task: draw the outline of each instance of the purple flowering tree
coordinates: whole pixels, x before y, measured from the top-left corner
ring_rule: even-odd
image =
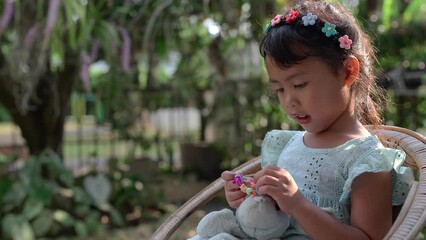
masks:
[[[213,17],[223,20],[223,24],[229,28],[238,28],[243,3],[236,1],[206,1],[202,3],[196,1],[150,0],[146,1],[134,0],[101,0],[97,1],[77,0],[68,1],[54,0],[43,1],[23,0],[5,0],[0,2],[0,103],[9,113],[20,129],[31,154],[38,154],[47,147],[62,154],[62,142],[65,117],[69,114],[71,93],[77,88],[83,88],[87,91],[92,91],[93,83],[89,82],[89,65],[100,59],[107,61],[113,72],[108,73],[108,78],[119,78],[112,88],[118,92],[124,80],[134,79],[138,73],[137,64],[145,64],[147,78],[146,89],[155,89],[157,84],[154,71],[159,59],[171,48],[183,52],[182,48],[193,49],[188,53],[207,50],[197,48],[198,31],[194,31],[194,45],[191,41],[181,42],[181,34],[187,31],[178,24],[191,16],[199,21]],[[212,65],[222,76],[226,71],[221,48],[222,36],[208,44],[209,59]],[[267,1],[261,4],[253,0],[252,25],[257,24],[273,1]],[[127,95],[114,93],[114,99],[119,95]],[[137,59],[142,55],[144,60]]]
[[[78,0],[68,1],[54,0],[44,1],[22,0],[3,0],[0,4],[0,102],[10,114],[14,123],[19,126],[31,154],[38,154],[47,147],[58,153],[62,154],[62,141],[65,116],[69,113],[70,97],[77,84],[81,80],[85,89],[90,92],[89,75],[89,65],[100,58],[105,59],[111,64],[117,65],[125,74],[132,70],[131,62],[132,42],[129,29],[137,29],[150,9],[149,1],[88,1]],[[135,30],[135,35],[141,32]]]

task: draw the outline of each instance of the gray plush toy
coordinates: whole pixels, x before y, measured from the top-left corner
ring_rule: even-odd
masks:
[[[190,239],[192,240],[220,240],[252,239],[261,240],[279,239],[284,234],[290,223],[290,217],[279,209],[273,199],[264,195],[249,195],[237,209],[235,214],[229,209],[223,209],[219,211],[213,211],[202,218],[197,227],[197,231],[198,235]]]

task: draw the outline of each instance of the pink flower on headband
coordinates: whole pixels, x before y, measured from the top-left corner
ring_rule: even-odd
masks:
[[[300,13],[296,10],[290,10],[290,12],[285,16],[285,20],[287,24],[288,23],[292,22],[296,20],[299,14]]]
[[[349,50],[352,44],[352,40],[347,36],[349,35],[345,35],[343,36],[338,39],[340,43],[340,48],[343,48]]]
[[[279,14],[280,15],[276,15],[271,21],[271,26],[275,26],[276,24],[280,23],[283,18],[283,15]]]

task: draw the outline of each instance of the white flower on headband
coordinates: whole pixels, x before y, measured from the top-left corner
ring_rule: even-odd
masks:
[[[315,15],[309,12],[307,15],[302,17],[302,19],[304,26],[314,25],[316,20],[317,20],[317,15]]]
[[[347,36],[349,35],[345,35],[343,36],[338,39],[340,43],[340,48],[343,48],[349,50],[352,44],[352,40]]]

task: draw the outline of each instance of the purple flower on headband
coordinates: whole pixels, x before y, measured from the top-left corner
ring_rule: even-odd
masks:
[[[337,31],[335,30],[336,26],[337,25],[326,22],[324,25],[323,29],[322,27],[322,32],[325,33],[326,36],[329,37],[337,34]]]
[[[289,13],[285,16],[285,22],[288,23],[292,22],[296,20],[299,14],[300,13],[296,10],[292,10],[292,8]]]
[[[283,15],[279,14],[280,15],[276,15],[271,21],[271,26],[275,26],[276,24],[280,23],[283,18]]]
[[[345,35],[343,36],[338,39],[340,43],[340,48],[343,48],[349,50],[352,44],[352,40],[347,36],[349,35]]]
[[[315,15],[309,12],[307,15],[302,17],[302,19],[304,26],[314,25],[316,20],[317,20],[317,15]]]

